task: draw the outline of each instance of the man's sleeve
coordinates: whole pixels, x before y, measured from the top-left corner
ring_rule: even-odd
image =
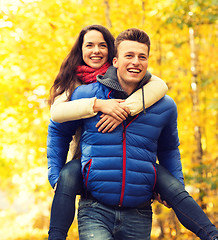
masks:
[[[184,186],[184,180],[182,171],[182,167],[180,153],[179,148],[178,148],[180,144],[179,141],[177,125],[177,109],[176,105],[172,99],[171,98],[172,104],[172,108],[171,106],[170,111],[169,118],[167,124],[162,131],[158,141],[158,147],[157,156],[160,164],[170,171]]]
[[[69,148],[69,145],[76,130],[79,124],[79,121],[73,121],[62,123],[58,123],[51,120],[50,119],[50,123],[48,127],[47,145],[47,149],[48,171],[48,178],[51,185],[53,188],[57,181],[61,170],[64,165],[65,164]]]
[[[67,156],[69,149],[69,145],[72,140],[72,137],[75,133],[77,128],[82,125],[82,120],[78,120],[59,123],[50,120],[50,123],[48,127],[47,148],[48,170],[48,178],[51,185],[53,188],[59,177],[60,172],[66,161]],[[83,85],[76,88],[71,96],[71,100],[86,98],[95,97],[95,92],[97,88],[95,84],[91,84],[87,85]]]

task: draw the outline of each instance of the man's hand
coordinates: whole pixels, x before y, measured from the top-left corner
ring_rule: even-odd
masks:
[[[161,197],[159,193],[158,194],[154,193],[155,199],[159,201],[157,202],[159,202],[168,208],[171,208],[171,206],[167,204],[167,202],[166,201],[162,201]]]
[[[120,103],[124,102],[124,100],[118,99],[107,99],[109,100],[96,99],[94,105],[93,110],[94,108],[94,112],[98,112],[101,111],[102,113],[107,114],[111,116],[119,121],[121,121],[125,120],[130,112],[128,108],[123,104],[121,105]]]
[[[123,120],[118,120],[108,115],[104,114],[100,115],[101,119],[96,125],[96,126],[98,129],[98,131],[103,133],[108,132],[112,132],[117,126],[123,122]]]

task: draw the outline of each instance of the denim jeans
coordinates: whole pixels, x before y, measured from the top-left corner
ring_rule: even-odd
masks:
[[[144,240],[150,240],[150,235],[152,223],[152,213],[151,206],[144,208],[140,209],[132,208],[126,208],[122,209],[118,207],[113,207],[107,206],[98,202],[94,200],[86,199],[81,198],[79,205],[78,216],[78,220],[79,236],[80,240]]]
[[[51,209],[50,223],[49,232],[49,236],[48,240],[65,240],[67,236],[68,231],[74,219],[75,211],[75,199],[77,194],[82,191],[83,182],[81,172],[81,164],[80,159],[76,159],[67,163],[62,169],[57,183],[57,187],[55,193]]]
[[[197,203],[189,194],[185,189],[184,186],[163,167],[161,165],[157,165],[157,181],[155,191],[160,193],[162,199],[166,200],[168,204],[170,204],[175,212],[180,222],[188,229],[194,233],[203,240],[209,240],[213,239],[213,236],[218,236],[218,231],[208,218],[207,216]],[[83,183],[81,172],[81,164],[79,159],[68,162],[61,171],[52,205],[51,212],[49,235],[49,240],[65,240],[69,229],[74,219],[75,211],[75,198],[79,191],[81,191]]]
[[[167,169],[160,165],[157,165],[157,180],[156,184],[155,191],[156,192],[160,193],[162,200],[164,200],[172,207],[178,218],[181,223],[188,229],[194,233],[202,240],[212,240],[216,235],[218,238],[218,231],[214,225],[211,222],[207,216],[197,203],[189,194],[185,189],[183,185],[170,173]]]

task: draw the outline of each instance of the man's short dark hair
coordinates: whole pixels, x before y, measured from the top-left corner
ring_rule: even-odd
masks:
[[[146,44],[148,48],[148,54],[149,56],[150,48],[150,39],[146,32],[145,32],[142,30],[135,28],[130,28],[120,33],[115,40],[115,54],[117,57],[117,51],[118,47],[121,42],[126,40],[135,41],[137,42]]]

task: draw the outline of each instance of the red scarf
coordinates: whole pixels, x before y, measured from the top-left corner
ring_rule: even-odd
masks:
[[[97,69],[95,69],[85,65],[81,65],[77,67],[76,73],[77,75],[84,84],[89,84],[97,81],[96,76],[99,75],[104,75],[109,67],[110,65],[107,61],[101,68]]]

